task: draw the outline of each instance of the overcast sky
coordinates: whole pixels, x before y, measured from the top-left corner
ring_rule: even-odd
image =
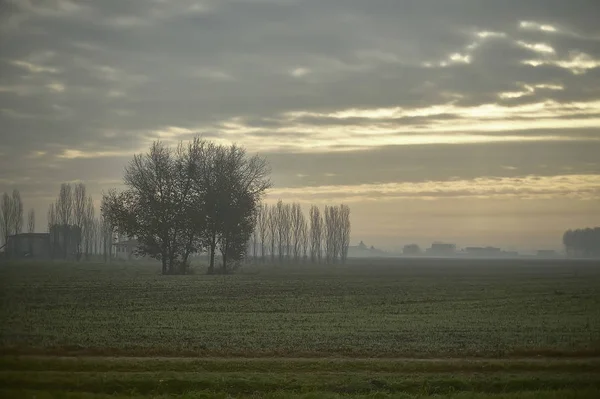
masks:
[[[427,247],[434,240],[454,242],[461,246],[490,244],[515,249],[560,248],[563,230],[600,224],[600,2],[596,0],[216,0],[209,1],[173,0],[0,0],[0,192],[20,188],[26,206],[37,209],[39,231],[44,231],[46,210],[61,182],[83,180],[98,201],[103,190],[121,185],[123,167],[134,153],[144,151],[153,139],[175,143],[202,132],[204,137],[225,143],[236,142],[267,157],[272,166],[274,187],[268,198],[323,205],[345,202],[351,206],[352,240],[392,248],[415,242]]]

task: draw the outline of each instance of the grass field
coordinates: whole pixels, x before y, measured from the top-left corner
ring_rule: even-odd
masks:
[[[419,260],[373,260],[337,267],[247,267],[236,275],[226,276],[160,276],[157,266],[128,264],[1,263],[0,362],[0,397],[166,397],[185,394],[188,398],[242,396],[271,397],[423,397],[446,394],[457,398],[585,398],[600,397],[600,270],[600,264],[589,262],[543,261]]]

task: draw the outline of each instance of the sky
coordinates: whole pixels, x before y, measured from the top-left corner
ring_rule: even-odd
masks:
[[[453,242],[460,246],[493,245],[515,250],[558,249],[565,229],[600,225],[600,3],[596,0],[210,0],[202,1],[180,0],[0,0],[0,192],[20,189],[26,208],[36,208],[38,231],[44,231],[47,207],[57,195],[60,182],[84,181],[98,203],[104,190],[122,186],[123,169],[134,153],[144,152],[156,138],[171,144],[199,135],[223,144],[237,143],[267,158],[271,165],[273,185],[267,198],[324,206],[344,202],[351,206],[352,239],[392,250],[414,242],[426,247],[433,241]]]

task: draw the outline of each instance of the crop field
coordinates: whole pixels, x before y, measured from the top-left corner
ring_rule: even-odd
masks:
[[[443,394],[458,398],[585,398],[600,397],[600,265],[595,262],[522,260],[404,260],[356,260],[345,266],[247,266],[233,276],[206,276],[200,268],[191,276],[161,276],[157,265],[118,263],[0,263],[0,397],[169,397],[183,394],[187,397],[424,397]]]

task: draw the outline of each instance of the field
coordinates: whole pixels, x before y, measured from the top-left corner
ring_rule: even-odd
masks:
[[[344,266],[310,266],[246,267],[234,276],[205,276],[200,269],[193,276],[160,276],[155,265],[123,264],[0,263],[0,390],[2,397],[165,397],[182,394],[192,397],[234,396],[275,397],[424,397],[437,394],[460,398],[527,398],[600,397],[600,265],[592,262],[518,260],[417,260],[367,260]]]

